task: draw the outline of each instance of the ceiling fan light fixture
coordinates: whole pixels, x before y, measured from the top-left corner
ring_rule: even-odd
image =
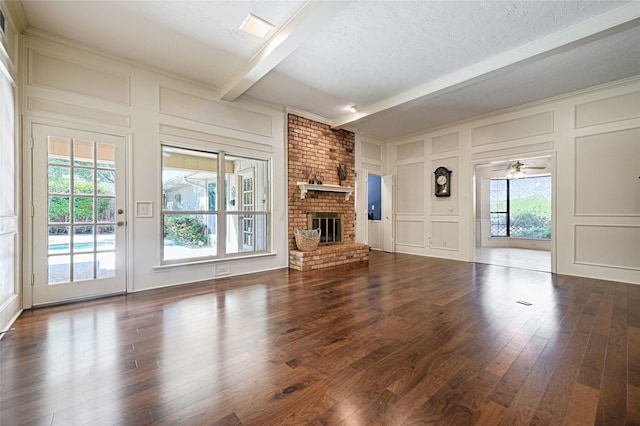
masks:
[[[516,179],[524,177],[526,174],[526,172],[519,170],[513,171],[515,170],[512,170],[508,172],[505,177],[508,179]]]
[[[259,38],[264,38],[275,26],[265,20],[250,13],[249,13],[241,25],[240,30]]]

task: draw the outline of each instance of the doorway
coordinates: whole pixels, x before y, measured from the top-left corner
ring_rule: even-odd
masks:
[[[550,156],[514,159],[475,165],[475,238],[474,261],[476,262],[548,272],[552,272],[552,187],[552,165]]]
[[[379,175],[369,173],[367,179],[367,215],[368,237],[369,247],[373,250],[383,250],[383,238],[382,205],[382,177]]]
[[[126,142],[124,137],[115,136],[64,128],[34,124],[32,130],[34,143],[33,154],[33,279],[33,304],[38,305],[124,292],[126,288],[126,168]]]

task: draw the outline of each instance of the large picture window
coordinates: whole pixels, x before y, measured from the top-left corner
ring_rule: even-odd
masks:
[[[490,220],[492,237],[505,237],[543,239],[551,239],[551,176],[537,176],[528,178],[510,179],[492,179],[490,187]]]
[[[269,195],[269,161],[233,155],[222,152],[208,152],[165,145],[162,149],[162,197],[163,201],[162,216],[163,248],[162,263],[173,263],[229,256],[240,256],[247,253],[264,252],[268,250]]]

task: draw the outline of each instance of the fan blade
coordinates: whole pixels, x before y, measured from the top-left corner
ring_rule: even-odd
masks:
[[[547,168],[543,166],[542,166],[521,166],[521,169],[538,169],[542,170]]]

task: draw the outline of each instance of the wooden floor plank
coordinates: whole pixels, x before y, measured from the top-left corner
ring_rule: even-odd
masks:
[[[369,263],[307,272],[278,270],[26,311],[14,322],[15,331],[0,340],[0,425],[132,424],[229,425],[307,425],[516,424],[640,424],[640,286],[496,266],[373,251]],[[529,307],[518,303],[518,299],[533,303]]]

